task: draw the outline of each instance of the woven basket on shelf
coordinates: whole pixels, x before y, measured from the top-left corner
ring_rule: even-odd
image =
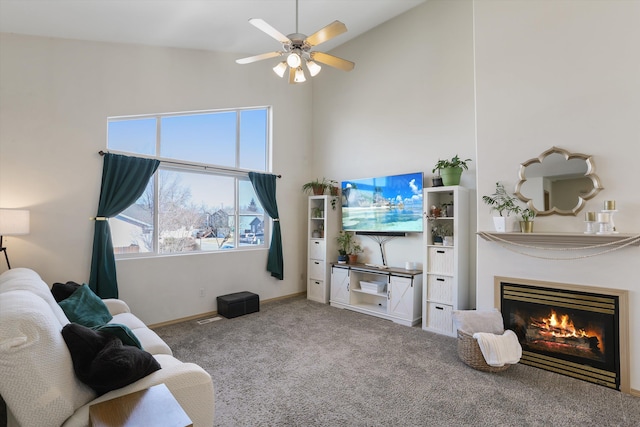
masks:
[[[471,334],[458,330],[457,333],[457,349],[459,357],[464,363],[473,368],[481,371],[494,373],[503,371],[509,368],[511,364],[506,364],[500,367],[496,367],[488,365],[485,360],[477,341]]]

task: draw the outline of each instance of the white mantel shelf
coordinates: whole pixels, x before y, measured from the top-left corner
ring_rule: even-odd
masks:
[[[571,247],[584,247],[610,244],[612,246],[640,246],[640,233],[599,234],[569,233],[564,232],[552,233],[532,233],[510,232],[489,232],[481,231],[476,234],[486,240],[501,243],[505,242],[515,244],[556,246]]]

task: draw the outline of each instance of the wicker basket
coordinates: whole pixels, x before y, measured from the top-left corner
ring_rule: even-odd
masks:
[[[473,336],[458,329],[457,334],[457,349],[459,357],[465,364],[477,370],[494,373],[503,371],[509,368],[511,364],[505,364],[504,366],[498,367],[491,366],[487,364],[481,351],[477,341]]]

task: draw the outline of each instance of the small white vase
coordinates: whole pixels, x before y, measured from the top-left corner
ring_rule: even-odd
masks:
[[[494,225],[496,232],[506,232],[506,217],[498,216],[494,216],[493,219]]]

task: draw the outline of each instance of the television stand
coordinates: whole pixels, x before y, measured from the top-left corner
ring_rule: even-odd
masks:
[[[379,268],[362,264],[332,264],[331,271],[331,279],[330,302],[331,306],[350,310],[386,319],[405,326],[412,326],[420,323],[422,311],[422,270],[407,270],[402,268],[392,267]]]

